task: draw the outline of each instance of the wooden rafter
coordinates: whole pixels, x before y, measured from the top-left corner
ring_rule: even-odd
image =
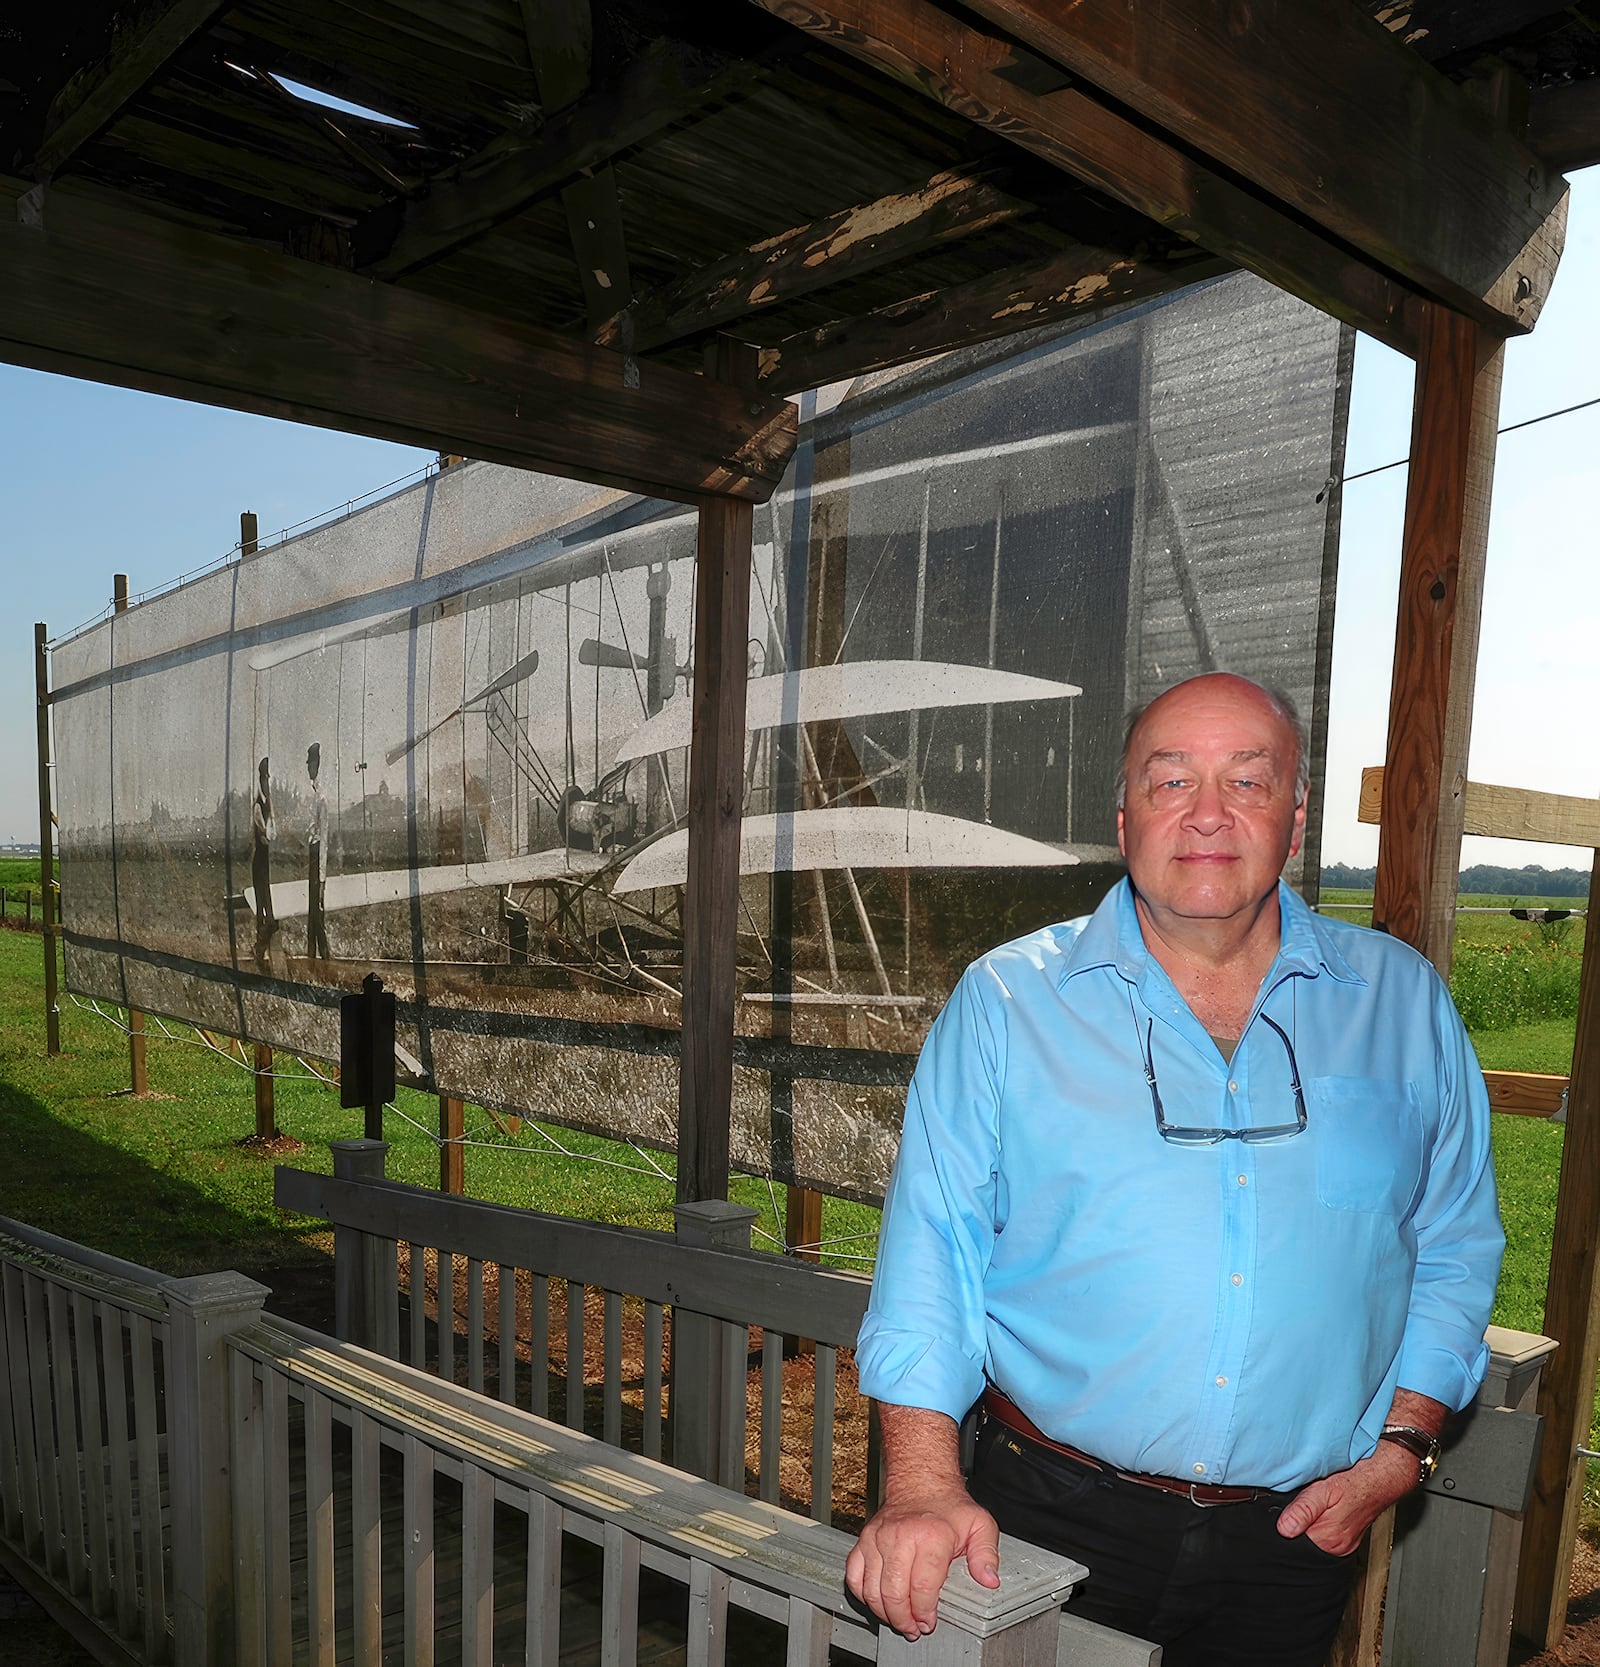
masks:
[[[1539,154],[1550,168],[1564,174],[1600,162],[1600,80],[1588,80],[1542,89],[1530,101],[1527,142]]]
[[[761,351],[761,386],[774,392],[789,393],[1010,334],[1022,328],[1093,316],[1109,307],[1169,291],[1231,269],[1229,261],[1186,249],[1180,259],[1152,259],[1093,247],[1076,247],[1045,261],[897,303],[858,318],[847,318],[798,334]]]
[[[1409,354],[1415,351],[1414,325],[1416,293],[1330,238],[1080,90],[1063,71],[1008,38],[968,26],[924,0],[754,0],[755,4],[919,90],[948,108],[990,129],[1187,239],[1252,271]]]
[[[761,59],[711,53],[664,40],[655,42],[609,85],[599,86],[547,123],[533,139],[510,138],[497,142],[396,215],[390,210],[379,211],[359,225],[354,239],[361,265],[374,276],[393,280],[447,254],[498,225],[585,171],[605,165],[619,154],[711,102],[738,93],[763,72]]]
[[[1486,297],[1555,207],[1565,186],[1490,110],[1345,0],[1253,0],[1244,30],[1237,9],[1214,0],[1077,0],[1069,9],[1040,0],[969,0],[977,13],[1364,254],[1450,306],[1504,332],[1529,328],[1555,268],[1524,261],[1521,273],[1536,292],[1510,313]]]
[[[763,240],[697,270],[668,287],[639,296],[627,310],[618,309],[596,335],[600,343],[643,352],[720,327],[730,321],[877,268],[950,239],[966,236],[1029,211],[1027,205],[977,174],[943,170],[920,187],[862,203]]]
[[[14,206],[26,182],[0,179],[0,360],[616,485],[624,489],[694,500],[717,494],[762,502],[776,486],[795,444],[796,419],[788,403],[592,347],[549,331],[504,323],[441,301],[192,229],[123,206],[89,186],[57,185],[48,196],[45,230],[17,223]]]
[[[47,179],[60,172],[78,151],[104,129],[193,36],[203,29],[224,9],[221,0],[148,0],[128,10],[106,53],[77,69],[53,97],[45,118],[43,139],[32,162],[36,178]]]

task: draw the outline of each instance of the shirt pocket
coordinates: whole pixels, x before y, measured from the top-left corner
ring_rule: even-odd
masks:
[[[1309,1121],[1316,1131],[1317,1190],[1320,1204],[1335,1210],[1404,1216],[1415,1196],[1422,1169],[1422,1133],[1420,1112],[1415,1091],[1409,1084],[1391,1079],[1338,1076],[1312,1079],[1309,1085]]]

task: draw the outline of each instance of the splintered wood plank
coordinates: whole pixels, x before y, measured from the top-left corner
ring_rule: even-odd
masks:
[[[560,1655],[562,1564],[562,1510],[544,1495],[532,1494],[528,1498],[525,1618],[526,1660],[531,1663],[557,1663]]]
[[[640,1541],[616,1524],[607,1522],[603,1530],[604,1570],[601,1646],[601,1667],[635,1667],[637,1657],[640,1568]]]
[[[336,1597],[334,1553],[334,1479],[331,1436],[332,1412],[328,1398],[313,1389],[305,1394],[305,1428],[307,1620],[310,1658],[315,1667],[336,1667]]]
[[[763,1333],[761,1357],[760,1446],[759,1498],[775,1505],[780,1500],[781,1482],[780,1472],[783,1404],[782,1371],[783,1338],[780,1333],[768,1327]]]
[[[659,1460],[662,1456],[662,1373],[663,1351],[663,1306],[647,1300],[644,1304],[643,1431],[642,1449],[645,1456]]]
[[[603,1294],[604,1305],[603,1328],[603,1422],[602,1439],[611,1446],[621,1446],[622,1376],[622,1295],[616,1291],[606,1290]]]
[[[833,1442],[834,1434],[837,1350],[831,1345],[818,1343],[815,1354],[812,1459],[812,1489],[811,1514],[814,1520],[824,1523],[831,1522],[832,1502]]]
[[[405,1658],[410,1667],[433,1667],[434,1655],[435,1584],[434,1451],[414,1435],[405,1436],[403,1531],[405,1565],[403,1614]]]
[[[497,1263],[498,1320],[497,1327],[497,1397],[511,1406],[516,1404],[517,1353],[516,1346],[518,1333],[517,1314],[518,1281],[516,1267]]]
[[[382,1656],[382,1521],[380,1446],[380,1427],[374,1419],[358,1412],[354,1417],[351,1435],[352,1473],[351,1496],[352,1574],[352,1614],[355,1661],[362,1667],[380,1667]]]
[[[164,1659],[166,1651],[167,1614],[165,1555],[161,1505],[160,1462],[157,1424],[152,1320],[144,1314],[129,1315],[132,1350],[137,1531],[141,1583],[143,1632],[146,1655],[151,1661]]]
[[[462,1635],[462,1667],[492,1667],[493,1653],[495,1585],[494,1574],[494,1478],[476,1466],[465,1463],[462,1476],[461,1571]]]
[[[481,1260],[468,1256],[467,1261],[467,1329],[468,1386],[479,1393],[483,1392],[485,1351],[484,1344],[484,1315],[483,1264]]]
[[[262,1439],[266,1460],[266,1493],[265,1508],[267,1659],[269,1667],[290,1667],[293,1653],[291,1519],[291,1462],[288,1382],[281,1372],[268,1369],[263,1385]]]
[[[117,1633],[125,1640],[133,1639],[139,1627],[139,1607],[135,1541],[135,1517],[129,1439],[129,1399],[125,1363],[122,1312],[105,1302],[95,1304],[100,1321],[104,1369],[114,1558],[113,1567],[113,1591]]]

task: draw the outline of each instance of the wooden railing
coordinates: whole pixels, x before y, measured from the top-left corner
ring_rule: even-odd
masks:
[[[513,1658],[544,1665],[596,1653],[608,1667],[665,1651],[709,1667],[729,1661],[823,1667],[834,1650],[890,1664],[1154,1667],[1159,1650],[1059,1612],[1083,1568],[1027,1545],[1003,1540],[1001,1590],[981,1589],[959,1567],[944,1588],[937,1632],[913,1646],[864,1618],[843,1589],[848,1535],[563,1427],[427,1372],[263,1314],[264,1288],[234,1273],[171,1281],[0,1220],[0,1559],[100,1660],[196,1667],[402,1660],[427,1666],[440,1654],[478,1665]]]
[[[877,1499],[877,1424],[853,1389],[853,1348],[870,1289],[866,1278],[748,1249],[753,1210],[723,1202],[679,1206],[676,1234],[627,1229],[463,1199],[384,1180],[381,1142],[335,1142],[333,1177],[280,1167],[276,1176],[276,1203],[335,1224],[338,1336],[536,1412],[742,1491],[748,1477],[758,1497],[775,1504],[782,1497],[780,1461],[785,1435],[809,1452],[809,1464],[790,1467],[797,1484],[809,1476],[809,1509],[815,1520],[852,1522]],[[841,1401],[867,1460],[836,1511],[835,1462]],[[599,1366],[598,1396],[585,1396],[585,1359]],[[634,1372],[624,1377],[624,1320]],[[793,1387],[785,1396],[785,1357]],[[747,1443],[752,1419],[760,1439]]]

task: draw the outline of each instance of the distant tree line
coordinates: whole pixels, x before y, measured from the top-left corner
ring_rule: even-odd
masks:
[[[1570,868],[1550,870],[1536,864],[1517,868],[1478,863],[1461,871],[1457,890],[1462,893],[1499,894],[1533,897],[1588,897],[1589,871]],[[1321,872],[1322,885],[1329,887],[1373,889],[1377,870],[1336,863],[1323,865]]]

